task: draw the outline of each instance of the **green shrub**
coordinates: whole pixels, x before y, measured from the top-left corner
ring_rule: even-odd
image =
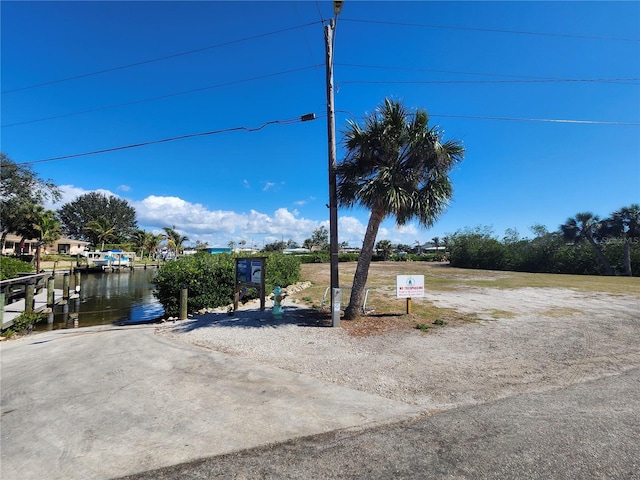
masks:
[[[267,296],[276,286],[285,287],[300,281],[300,259],[296,256],[273,252],[266,258],[266,268],[265,287]]]
[[[181,257],[176,260],[165,263],[158,271],[154,279],[155,290],[154,294],[162,304],[167,315],[174,316],[179,315],[179,306],[180,290],[184,285],[188,290],[188,311],[192,313],[204,308],[214,308],[224,306],[233,302],[235,287],[235,262],[236,256],[229,254],[222,254],[212,255],[207,252],[194,255]],[[300,262],[298,257],[279,253],[273,253],[266,258],[265,295],[268,295],[277,286],[285,287],[300,280]],[[258,294],[256,289],[251,288],[244,294],[243,301],[257,298]]]
[[[179,315],[179,307],[180,291],[183,286],[188,289],[188,310],[192,313],[200,309],[208,307],[217,307],[229,304],[233,301],[235,274],[234,256],[227,254],[212,255],[205,253],[189,256],[184,256],[174,261],[166,262],[158,271],[153,282],[155,286],[154,294],[163,306],[166,314],[172,316]]]
[[[0,280],[4,280],[18,277],[18,273],[32,273],[34,269],[33,265],[27,262],[22,261],[14,257],[0,256]]]
[[[41,313],[29,312],[23,312],[18,316],[14,319],[12,327],[4,334],[9,337],[13,336],[14,333],[21,335],[29,334],[33,329],[34,324],[43,319],[45,315]]]

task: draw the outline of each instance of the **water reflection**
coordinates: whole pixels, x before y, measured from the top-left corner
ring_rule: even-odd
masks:
[[[137,269],[118,272],[98,272],[82,273],[80,296],[79,302],[71,301],[68,308],[69,314],[65,315],[62,307],[57,307],[53,325],[47,325],[47,321],[38,323],[38,329],[54,329],[80,327],[118,323],[119,324],[132,324],[152,321],[163,315],[164,311],[162,306],[153,295],[153,286],[151,282],[156,271],[155,269]],[[62,288],[62,278],[56,276],[56,288]]]

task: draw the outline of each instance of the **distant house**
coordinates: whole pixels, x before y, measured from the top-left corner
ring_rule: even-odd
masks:
[[[234,252],[232,248],[224,247],[209,247],[202,250],[211,254],[215,254],[226,253],[230,254]]]
[[[9,255],[20,254],[27,255],[35,254],[38,243],[38,239],[30,239],[22,241],[20,236],[13,234],[8,234],[5,241],[4,245],[2,245],[2,255]],[[72,239],[63,237],[49,245],[44,246],[43,251],[44,254],[51,254],[55,253],[73,255],[79,254],[86,250],[90,242]]]
[[[284,250],[283,251],[284,254],[308,254],[312,251],[306,248],[288,248]]]

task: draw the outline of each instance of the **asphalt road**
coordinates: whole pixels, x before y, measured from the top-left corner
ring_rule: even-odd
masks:
[[[127,480],[179,480],[224,478],[323,479],[332,478],[375,479],[402,478],[425,479],[640,479],[640,370],[634,369],[619,375],[544,393],[522,395],[483,405],[463,408],[357,432],[332,432],[271,446],[248,450],[128,477]]]
[[[1,480],[86,479],[335,478],[503,479],[640,479],[640,372],[637,368],[560,389],[519,395],[490,403],[423,415],[414,407],[232,356],[170,341],[153,334],[153,326],[118,328],[98,328],[49,332],[0,344],[2,400],[0,474]]]

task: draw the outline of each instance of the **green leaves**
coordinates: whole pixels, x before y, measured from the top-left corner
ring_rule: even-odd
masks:
[[[341,206],[350,207],[359,204],[369,209],[382,208],[386,215],[394,216],[399,226],[414,218],[425,226],[430,226],[445,209],[452,194],[452,189],[448,174],[449,170],[464,157],[464,148],[460,142],[453,140],[442,141],[442,134],[437,127],[428,127],[429,118],[426,110],[418,110],[412,114],[401,102],[385,99],[382,105],[366,118],[363,127],[349,119],[344,135],[343,143],[347,150],[344,160],[337,166],[338,200]]]

